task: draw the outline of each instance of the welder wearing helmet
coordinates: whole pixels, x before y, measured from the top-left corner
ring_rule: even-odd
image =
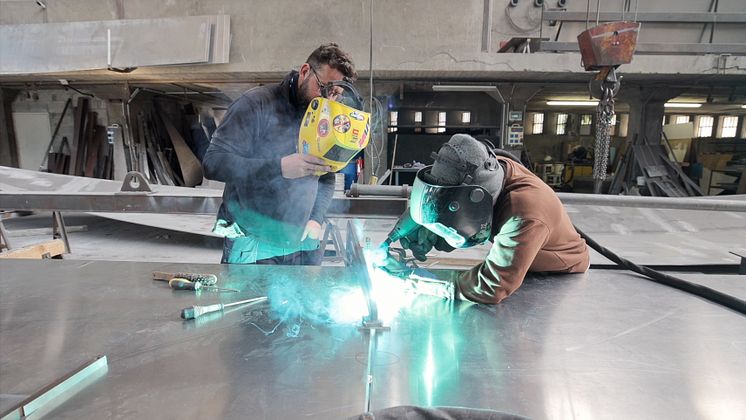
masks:
[[[552,189],[520,163],[508,158],[496,155],[489,147],[468,135],[457,134],[441,147],[433,165],[420,169],[413,185],[410,200],[410,218],[420,226],[400,241],[403,247],[414,250],[416,256],[421,257],[434,246],[442,250],[470,247],[488,241],[492,241],[492,247],[484,262],[461,274],[456,283],[456,297],[482,303],[498,303],[516,290],[522,283],[527,271],[575,273],[588,271],[589,255],[585,241],[579,236],[562,204]]]

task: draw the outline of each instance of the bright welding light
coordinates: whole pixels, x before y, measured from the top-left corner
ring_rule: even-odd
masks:
[[[391,322],[402,308],[411,306],[412,302],[416,296],[405,281],[388,273],[380,268],[376,268],[372,262],[375,256],[371,254],[379,250],[364,249],[366,263],[369,276],[371,280],[371,295],[373,300],[377,305],[379,317],[384,323]]]
[[[366,300],[360,288],[356,288],[349,290],[335,290],[331,293],[330,300],[331,304],[329,310],[329,315],[332,320],[339,324],[347,324],[359,322],[364,317],[368,315],[368,312]]]
[[[366,261],[370,261],[373,266],[380,265],[384,264],[387,257],[387,253],[386,249],[378,247],[380,248],[373,248],[375,249],[366,250]]]

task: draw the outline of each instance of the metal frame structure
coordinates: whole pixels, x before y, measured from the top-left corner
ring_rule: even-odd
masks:
[[[746,13],[686,12],[603,12],[592,13],[596,22],[607,22],[628,19],[632,19],[636,22],[649,23],[679,24],[684,23],[710,25],[710,43],[638,43],[635,50],[635,54],[729,54],[742,55],[746,54],[746,44],[726,43],[712,43],[716,25],[724,23],[731,24],[739,24],[746,23]],[[573,12],[562,10],[545,10],[542,15],[542,21],[550,26],[558,26],[553,41],[543,40],[543,23],[540,33],[542,51],[568,52],[579,52],[578,44],[574,42],[558,42],[562,27],[564,22],[589,22],[589,12]]]

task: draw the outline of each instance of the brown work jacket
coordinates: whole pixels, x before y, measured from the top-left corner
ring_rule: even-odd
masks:
[[[551,272],[574,273],[585,272],[589,267],[589,253],[585,242],[576,231],[565,209],[554,191],[539,178],[517,162],[502,158],[497,159],[505,166],[505,180],[502,194],[494,206],[491,249],[484,262],[461,274],[457,281],[459,297],[482,303],[498,303],[520,287],[527,272]]]

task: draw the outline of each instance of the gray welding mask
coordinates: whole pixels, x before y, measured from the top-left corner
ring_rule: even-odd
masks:
[[[456,134],[433,155],[435,163],[418,171],[410,198],[410,213],[414,221],[446,240],[454,248],[467,248],[489,240],[492,224],[493,207],[502,189],[504,181],[504,171],[491,148],[470,136],[463,134]]]
[[[415,222],[441,237],[451,246],[455,248],[466,248],[480,244],[488,240],[492,225],[493,202],[491,194],[481,186],[475,185],[441,186],[435,185],[425,180],[433,166],[429,166],[418,171],[410,197],[410,215]]]

